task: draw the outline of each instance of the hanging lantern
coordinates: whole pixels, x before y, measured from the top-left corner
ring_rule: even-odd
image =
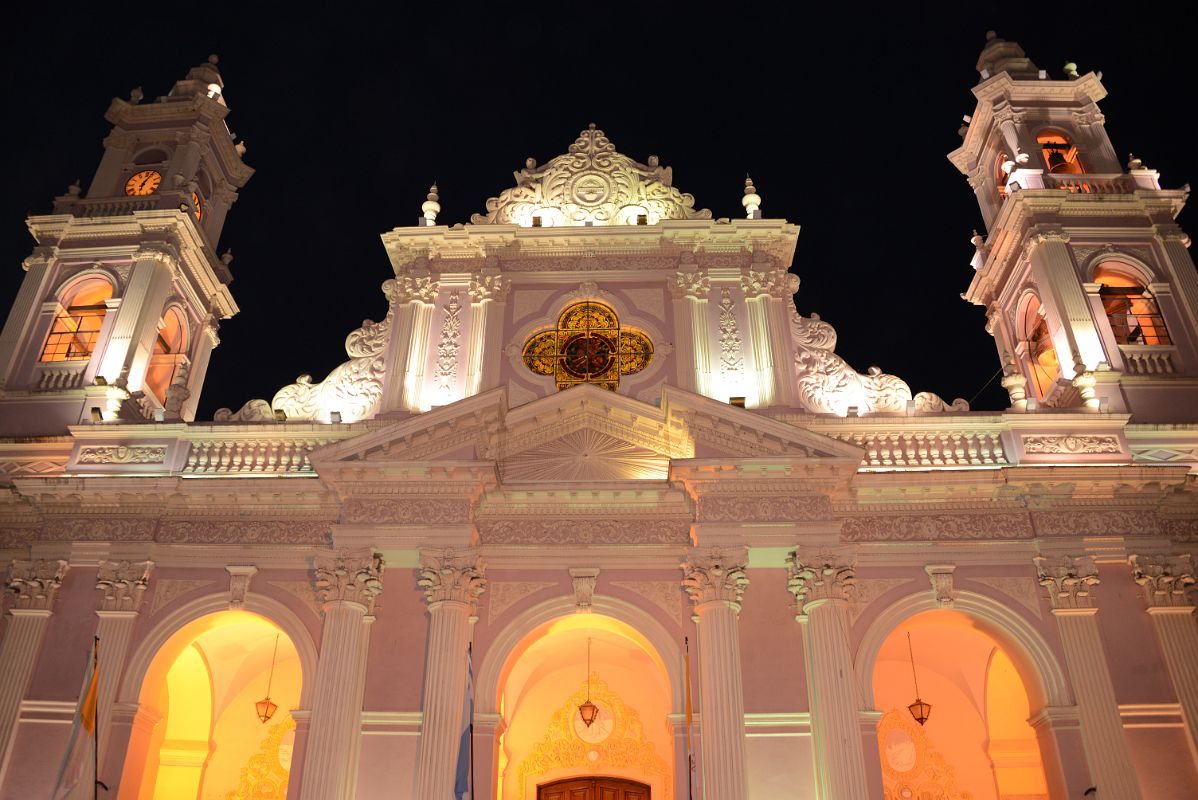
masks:
[[[262,723],[265,724],[272,718],[278,707],[275,703],[271,701],[270,692],[273,681],[273,674],[277,658],[277,653],[279,634],[277,634],[272,657],[272,661],[270,673],[268,679],[268,684],[266,696],[261,700],[255,703],[256,714]]]
[[[914,719],[922,726],[924,725],[930,716],[932,705],[920,699],[912,648],[910,632],[907,635],[909,650],[909,654],[912,670],[916,699],[908,708]]]
[[[591,640],[588,636],[587,659],[587,700],[583,703],[579,705],[578,709],[581,719],[588,729],[596,720],[599,713],[599,708],[590,700],[591,650]]]

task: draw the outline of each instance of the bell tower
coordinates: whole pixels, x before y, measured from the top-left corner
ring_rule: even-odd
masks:
[[[1115,154],[1097,103],[1107,95],[1099,73],[1079,74],[1075,64],[1066,64],[1058,76],[1038,68],[1016,43],[1005,41],[990,32],[976,66],[982,79],[973,89],[978,105],[961,130],[964,141],[948,158],[970,180],[986,226],[986,236],[975,233],[974,277],[964,298],[987,309],[987,330],[994,336],[1014,410],[1069,407],[1132,414],[1135,422],[1180,421],[1198,400],[1198,275],[1188,249],[1190,240],[1175,222],[1188,197],[1189,189],[1161,189],[1158,173],[1130,155],[1125,169]]]
[[[113,99],[105,117],[114,126],[104,142],[104,154],[85,194],[77,183],[54,201],[53,213],[29,217],[27,224],[38,245],[22,265],[27,273],[0,337],[0,435],[54,434],[73,424],[114,419],[193,420],[211,350],[218,342],[218,321],[239,311],[229,290],[231,253],[217,257],[216,246],[229,208],[254,171],[243,162],[244,144],[236,143],[225,121],[228,110],[216,56],[211,56],[154,102],[144,103],[140,87],[127,100]]]

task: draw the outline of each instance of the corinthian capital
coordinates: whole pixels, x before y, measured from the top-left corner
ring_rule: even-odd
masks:
[[[446,549],[422,551],[422,569],[418,584],[424,592],[428,603],[454,602],[465,603],[473,610],[478,598],[485,590],[486,581],[484,575],[485,566],[475,550],[461,550]]]
[[[1093,608],[1092,588],[1100,583],[1097,572],[1097,568],[1091,556],[1064,556],[1053,560],[1043,557],[1036,557],[1034,561],[1037,569],[1039,583],[1049,589],[1049,597],[1053,610]]]
[[[723,602],[739,612],[745,587],[750,583],[745,571],[747,563],[747,552],[744,548],[724,549],[717,547],[701,550],[692,550],[687,561],[681,565],[684,575],[682,585],[693,603],[697,606],[711,602]]]
[[[383,560],[380,555],[369,550],[347,551],[332,553],[321,553],[315,557],[316,594],[321,603],[341,601],[356,603],[365,607],[368,614],[372,613],[375,600],[382,590]]]
[[[99,565],[96,588],[104,593],[101,603],[100,611],[138,611],[148,584],[150,572],[153,566],[153,561],[114,561],[102,560]]]
[[[504,300],[510,287],[510,281],[502,275],[494,274],[479,274],[471,277],[468,293],[473,302],[480,302],[486,300],[494,300],[500,302]]]
[[[17,609],[44,610],[51,610],[58,590],[69,567],[68,562],[63,560],[47,560],[21,561],[17,560],[11,563],[7,587],[15,596],[13,607]]]
[[[672,294],[675,298],[691,297],[704,300],[710,292],[710,279],[704,271],[695,266],[694,271],[681,271],[677,273],[674,283],[670,286]]]
[[[788,590],[796,597],[796,609],[799,615],[804,615],[808,605],[821,601],[848,602],[854,599],[856,590],[855,568],[852,552],[842,549],[829,549],[808,554],[793,550],[787,558]]]
[[[1192,556],[1187,553],[1179,555],[1158,555],[1148,556],[1132,555],[1129,559],[1135,580],[1142,588],[1147,605],[1151,608],[1174,607],[1190,607],[1192,603],[1188,595],[1189,588],[1195,584],[1195,570]]]

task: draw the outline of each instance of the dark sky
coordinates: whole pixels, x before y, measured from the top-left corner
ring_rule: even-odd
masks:
[[[460,3],[389,3],[389,12],[347,11],[348,2],[312,14],[289,11],[299,4],[93,5],[79,11],[7,10],[0,55],[6,87],[4,191],[0,200],[0,301],[7,307],[23,275],[19,265],[32,246],[23,217],[49,211],[51,200],[78,176],[87,184],[99,160],[108,100],[140,85],[152,99],[212,52],[220,54],[230,126],[248,144],[247,162],[257,170],[231,213],[218,250],[234,249],[232,292],[243,311],[221,325],[198,416],[273,393],[305,371],[319,379],[344,359],[343,338],[366,317],[380,319],[386,310],[378,286],[391,272],[378,234],[414,221],[431,180],[441,185],[442,223],[464,222],[502,189],[529,154],[543,162],[564,151],[585,124],[596,121],[621,151],[641,161],[653,152],[674,169],[675,184],[716,216],[739,216],[744,173],[754,176],[766,217],[783,217],[802,226],[794,266],[803,281],[796,303],[804,314],[816,311],[839,330],[838,352],[860,371],[873,363],[947,399],[975,395],[999,366],[981,311],[958,298],[970,281],[971,229],[982,225],[969,186],[944,155],[959,145],[960,116],[973,111],[974,66],[988,28],[1021,43],[1035,62],[1058,78],[1066,60],[1103,73],[1110,96],[1102,105],[1117,153],[1136,152],[1172,188],[1198,178],[1192,103],[1197,78],[1192,25],[1156,12],[1132,16],[1129,6],[961,4],[942,12],[921,3],[890,4],[886,13],[855,4],[730,4],[705,10],[699,4],[495,4],[475,17]],[[994,381],[974,408],[1004,408],[1005,394]]]

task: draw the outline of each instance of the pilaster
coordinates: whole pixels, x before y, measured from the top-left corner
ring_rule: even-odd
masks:
[[[1035,561],[1040,583],[1048,589],[1053,614],[1057,622],[1076,700],[1081,724],[1081,737],[1094,782],[1101,794],[1128,800],[1139,800],[1141,793],[1122,724],[1098,627],[1092,591],[1099,583],[1096,566],[1091,556],[1051,558],[1037,557]]]
[[[104,560],[99,563],[96,588],[103,593],[97,615],[98,658],[100,663],[98,701],[98,759],[103,764],[111,739],[109,733],[113,705],[120,680],[123,674],[129,644],[153,565],[152,561],[112,561]]]
[[[26,274],[19,291],[12,305],[0,336],[0,389],[4,389],[16,368],[16,361],[22,352],[32,353],[36,347],[45,343],[27,341],[36,323],[40,301],[48,292],[50,279],[54,271],[49,268],[53,260],[53,250],[49,248],[38,248],[23,263]]]
[[[747,552],[744,548],[729,549],[711,548],[692,550],[682,567],[684,574],[682,584],[694,605],[698,637],[698,658],[702,728],[701,769],[703,796],[709,800],[745,800],[747,788],[742,668],[739,647],[738,618],[745,588],[749,581],[746,574]]]
[[[141,388],[145,372],[152,354],[154,338],[158,331],[158,321],[170,287],[171,276],[177,257],[171,248],[160,245],[145,245],[134,255],[134,263],[105,349],[99,373],[110,384],[135,391]]]
[[[300,797],[306,800],[338,800],[351,798],[355,782],[353,757],[357,750],[361,727],[361,688],[366,668],[364,639],[369,629],[363,618],[372,612],[375,600],[382,590],[383,559],[378,555],[367,550],[361,551],[320,552],[315,559],[316,592],[323,605],[324,615],[319,662],[313,695],[310,733],[307,741]]]
[[[418,584],[424,592],[429,612],[429,631],[422,705],[423,723],[417,766],[415,796],[432,800],[452,800],[454,796],[455,767],[459,749],[467,678],[467,656],[477,599],[485,589],[484,566],[475,550],[423,550],[421,554],[422,569]]]
[[[851,551],[835,548],[809,554],[793,551],[788,558],[788,589],[795,596],[797,617],[803,635],[816,770],[818,796],[823,800],[868,800],[869,793],[859,712],[862,708],[850,645],[848,604],[856,592],[855,568]]]
[[[6,762],[16,726],[21,703],[27,691],[59,588],[69,567],[67,562],[51,560],[23,561],[12,561],[6,589],[13,594],[9,611],[11,615],[0,650],[0,730],[0,766]]]
[[[1040,301],[1047,307],[1053,309],[1059,322],[1066,347],[1060,348],[1061,339],[1055,337],[1062,369],[1068,371],[1065,377],[1072,378],[1073,366],[1079,357],[1085,369],[1092,370],[1105,358],[1084,291],[1075,270],[1066,235],[1058,231],[1049,230],[1032,234],[1031,260],[1034,274],[1041,289]]]
[[[1198,627],[1195,623],[1194,608],[1188,592],[1196,581],[1192,555],[1187,553],[1178,555],[1129,556],[1135,581],[1142,587],[1146,604],[1182,714],[1189,738],[1192,756],[1198,761]]]

